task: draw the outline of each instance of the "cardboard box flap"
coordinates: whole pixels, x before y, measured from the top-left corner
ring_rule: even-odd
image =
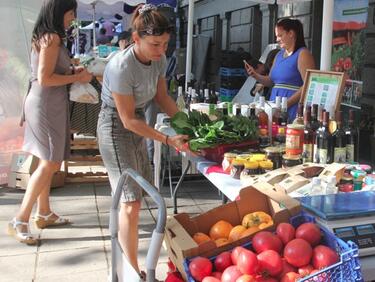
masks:
[[[298,214],[301,210],[300,202],[299,201],[292,198],[286,194],[279,190],[274,188],[273,186],[266,183],[257,183],[253,185],[253,187],[266,195],[270,198],[278,203],[282,207],[286,208],[292,216]]]

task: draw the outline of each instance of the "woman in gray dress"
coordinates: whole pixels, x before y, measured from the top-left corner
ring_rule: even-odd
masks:
[[[37,239],[29,231],[29,220],[33,206],[37,201],[37,213],[35,217],[35,223],[38,228],[43,228],[53,225],[69,224],[69,220],[60,217],[51,211],[49,200],[50,185],[54,173],[60,169],[62,161],[68,159],[70,142],[69,141],[70,132],[69,123],[69,103],[67,85],[76,82],[87,83],[92,79],[92,75],[82,68],[72,71],[68,49],[64,46],[65,32],[75,18],[77,6],[76,0],[47,0],[43,4],[35,25],[32,36],[31,64],[32,72],[31,87],[25,102],[24,108],[26,125],[25,130],[23,150],[30,153],[39,158],[39,165],[30,178],[20,209],[8,226],[8,233],[20,242],[32,245],[37,243]]]
[[[166,65],[166,52],[171,31],[168,20],[156,10],[155,6],[147,4],[137,8],[133,18],[132,25],[134,44],[119,52],[108,62],[103,76],[102,99],[102,108],[99,115],[97,131],[99,148],[109,176],[112,192],[116,189],[119,179],[123,171],[129,168],[136,170],[146,179],[151,180],[151,169],[145,144],[145,138],[152,139],[186,152],[185,144],[189,136],[181,135],[169,137],[147,125],[145,121],[144,106],[152,100],[166,113],[171,117],[178,112],[177,106],[171,97],[167,95],[167,88],[165,79]],[[137,262],[138,244],[138,228],[140,204],[143,190],[134,182],[130,180],[124,184],[119,215],[119,242],[130,263],[137,272],[141,273]]]

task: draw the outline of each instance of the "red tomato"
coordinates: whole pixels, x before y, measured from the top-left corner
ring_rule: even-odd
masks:
[[[219,279],[220,280],[221,280],[222,274],[222,272],[214,271],[216,272],[212,272],[211,276],[212,276]]]
[[[235,281],[238,282],[257,282],[254,277],[254,276],[246,274],[245,274],[241,276]]]
[[[284,251],[284,256],[288,263],[296,267],[301,267],[308,264],[310,262],[312,255],[312,249],[309,243],[302,239],[294,239],[291,241],[285,246]]]
[[[207,276],[201,281],[204,282],[221,282],[221,280],[215,277],[211,276]]]
[[[231,266],[230,266],[226,269],[224,271],[221,278],[221,282],[236,282],[236,281],[239,277],[243,275],[240,271],[237,266],[233,265]]]
[[[282,278],[284,274],[285,274],[289,272],[295,272],[297,271],[296,268],[291,265],[287,262],[285,258],[282,258],[283,269],[280,275],[279,274],[279,278]]]
[[[300,267],[299,269],[298,267],[298,272],[300,275],[302,277],[310,275],[310,274],[314,269],[312,265],[308,264],[308,265]]]
[[[232,262],[235,266],[237,263],[238,257],[240,253],[242,250],[246,250],[246,249],[240,246],[236,247],[235,247],[231,253],[231,256]]]
[[[260,231],[262,232],[258,232],[253,238],[252,241],[254,250],[259,254],[260,253],[266,250],[273,250],[279,253],[281,253],[283,245],[282,242],[279,237],[268,231]]]
[[[221,272],[225,270],[228,267],[232,265],[231,253],[227,251],[226,251],[224,252],[223,252],[217,256],[214,262],[215,270]]]
[[[312,223],[304,223],[297,228],[296,231],[295,237],[298,238],[303,239],[310,243],[312,247],[313,247],[319,244],[321,240],[322,235],[320,229],[316,224]]]
[[[211,275],[212,271],[212,265],[211,261],[207,258],[201,257],[195,257],[197,258],[192,259],[189,265],[189,270],[193,278],[198,281],[202,281],[204,277],[209,276]]]
[[[283,265],[282,260],[280,256],[276,251],[272,250],[266,250],[261,253],[257,256],[259,267],[259,271],[262,273],[267,273],[271,276],[277,276],[281,273],[283,269]]]
[[[259,282],[278,282],[278,280],[274,278],[270,277],[263,277],[262,275],[258,275],[257,277],[256,275],[256,281]]]
[[[165,282],[184,282],[184,281],[180,273],[178,272],[169,272],[166,277]]]
[[[279,238],[280,238],[284,245],[285,245],[290,241],[295,238],[295,229],[291,224],[287,223],[281,223],[277,226],[276,233]]]
[[[313,252],[312,263],[314,268],[317,269],[321,269],[329,266],[339,261],[339,257],[337,253],[328,247],[323,245],[319,245],[314,248]]]
[[[245,249],[240,252],[240,253],[238,257],[237,265],[239,270],[244,274],[255,274],[258,269],[258,260],[256,254],[249,250]]]
[[[281,279],[280,282],[294,282],[298,281],[299,277],[300,279],[301,277],[298,273],[294,272],[290,272],[286,273]]]

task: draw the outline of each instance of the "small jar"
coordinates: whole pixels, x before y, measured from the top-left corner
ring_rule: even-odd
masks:
[[[282,156],[283,152],[280,147],[267,147],[266,149],[265,147],[266,156],[268,160],[272,161],[274,170],[282,167]]]
[[[233,178],[238,179],[240,179],[241,172],[243,171],[244,167],[244,163],[243,161],[234,159],[232,162],[230,174]]]
[[[259,169],[258,171],[259,163],[257,162],[252,161],[248,161],[244,163],[244,168],[241,174],[241,178],[245,177],[243,176],[255,175],[259,174]]]
[[[251,154],[247,154],[243,153],[245,154],[238,154],[236,158],[236,159],[244,161],[248,161],[252,156]]]
[[[266,173],[272,170],[273,168],[273,162],[269,160],[265,160],[267,161],[263,161],[259,162],[259,166],[260,174]]]
[[[282,162],[282,166],[283,168],[287,168],[302,164],[302,159],[301,155],[292,155],[284,154],[282,158],[283,158]]]
[[[340,182],[340,184],[353,184],[353,178],[351,174],[347,173],[346,173],[341,177]]]
[[[338,186],[338,190],[341,192],[345,192],[345,193],[349,192],[353,192],[353,184],[345,183],[347,184],[339,184]]]
[[[230,173],[232,161],[237,157],[237,154],[233,153],[225,153],[224,156],[222,163],[222,167],[225,173]]]
[[[362,190],[363,179],[365,178],[366,174],[366,172],[362,170],[354,170],[350,172],[353,177],[354,192],[355,191]]]
[[[293,155],[295,155],[302,154],[303,150],[304,136],[304,127],[303,125],[295,124],[289,124],[287,125],[286,136],[286,143],[285,141],[286,148],[286,154]]]

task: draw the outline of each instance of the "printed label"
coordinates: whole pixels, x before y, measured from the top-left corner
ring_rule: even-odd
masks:
[[[313,147],[314,148],[313,151],[313,162],[315,163],[319,163],[319,151],[316,143]]]
[[[300,147],[300,136],[292,135],[287,135],[286,138],[286,149],[299,149]]]
[[[308,162],[312,162],[313,160],[313,145],[311,144],[304,144],[303,147],[303,154],[302,152],[303,163]]]
[[[346,145],[346,161],[349,162],[354,162],[354,154],[355,146],[353,144],[350,144]]]
[[[319,163],[322,164],[327,164],[328,154],[328,150],[326,149],[319,149]]]
[[[335,147],[334,150],[334,162],[341,163],[347,162],[346,161],[346,147]]]

